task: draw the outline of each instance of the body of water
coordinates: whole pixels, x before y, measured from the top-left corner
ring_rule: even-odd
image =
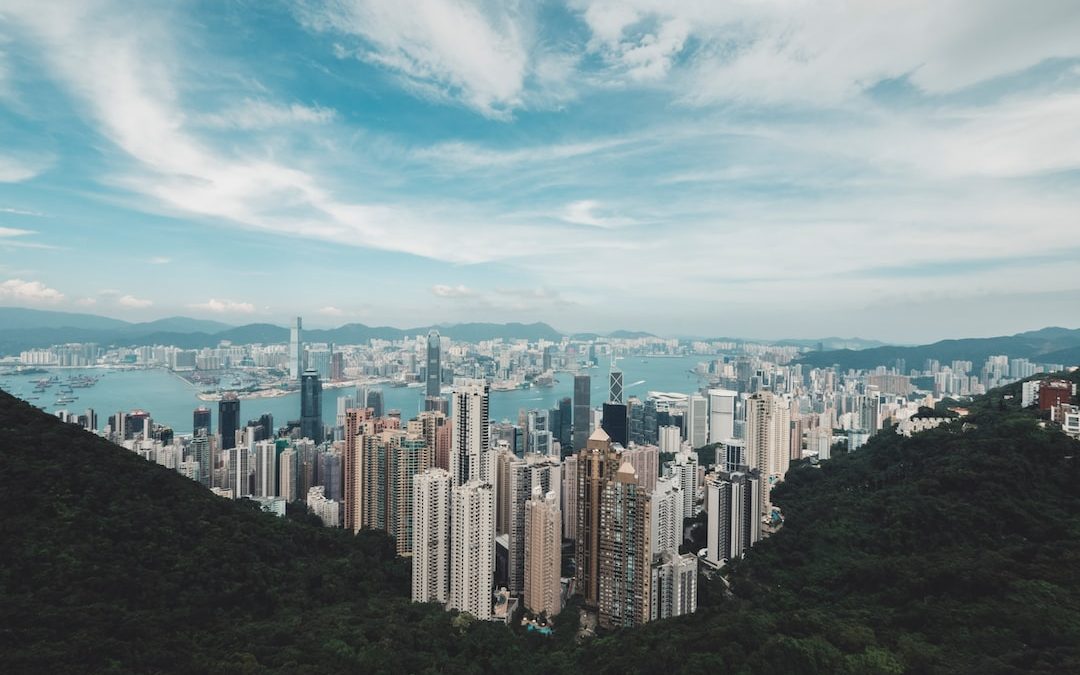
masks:
[[[97,412],[100,426],[104,426],[108,416],[118,411],[147,410],[157,423],[169,425],[179,434],[191,434],[193,410],[201,405],[211,408],[214,429],[217,429],[217,402],[202,402],[197,397],[198,391],[189,383],[166,370],[49,369],[48,375],[0,376],[1,388],[51,413],[64,409],[77,414],[91,407]],[[702,357],[682,357],[668,358],[632,357],[619,360],[619,367],[623,372],[625,398],[635,396],[644,399],[648,391],[693,393],[706,383],[691,372]],[[516,422],[519,409],[554,408],[562,397],[572,397],[573,374],[557,373],[554,387],[490,392],[490,414],[493,421],[509,420]],[[241,400],[241,420],[254,419],[267,411],[274,416],[275,426],[300,417],[300,397],[298,392],[277,398]],[[77,400],[71,403],[56,406],[59,385],[53,384],[45,393],[33,394],[37,380],[56,374],[63,384],[68,376],[89,375],[101,377],[94,387],[73,390]],[[423,388],[406,388],[382,387],[385,410],[400,409],[404,418],[409,419],[422,409]],[[603,366],[582,371],[591,376],[591,403],[595,408],[608,399],[608,367]],[[324,422],[335,424],[338,397],[355,395],[355,388],[324,389],[322,407]]]

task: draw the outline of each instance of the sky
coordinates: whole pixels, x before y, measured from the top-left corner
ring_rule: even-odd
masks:
[[[904,342],[1013,333],[1049,325],[1080,326],[1080,6],[1075,0],[819,0],[600,0],[471,2],[467,0],[224,0],[165,2],[0,0],[0,305],[89,312],[136,321],[182,314],[240,324],[303,315],[308,326],[354,322],[405,327],[466,321],[545,321],[565,331],[636,329],[667,335],[782,337],[856,336]]]

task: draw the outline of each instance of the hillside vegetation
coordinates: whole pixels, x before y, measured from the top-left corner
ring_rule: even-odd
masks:
[[[575,642],[576,611],[563,612],[554,639],[525,634],[408,602],[408,568],[381,534],[351,535],[310,525],[305,518],[276,519],[246,503],[220,499],[181,477],[5,395],[0,401],[0,659],[6,672],[726,672],[820,673],[957,672],[983,673],[1080,672],[1080,444],[1048,428],[998,390],[972,406],[970,417],[910,439],[882,432],[860,451],[814,466],[797,464],[774,495],[787,516],[784,527],[731,570],[732,593],[720,579],[702,580],[699,614]]]

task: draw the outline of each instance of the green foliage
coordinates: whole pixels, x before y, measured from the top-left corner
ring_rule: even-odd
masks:
[[[357,536],[316,526],[299,510],[282,519],[260,512],[253,504],[220,499],[194,483],[2,394],[0,400],[0,648],[5,672],[399,672],[422,673],[463,672],[781,672],[785,673],[1080,672],[1080,444],[1040,424],[1007,389],[973,401],[965,419],[909,438],[881,433],[859,450],[819,464],[797,463],[773,495],[785,514],[785,526],[723,572],[699,576],[699,613],[579,641],[580,599],[575,599],[553,620],[554,634],[546,638],[408,601],[409,569],[383,534],[364,532]]]

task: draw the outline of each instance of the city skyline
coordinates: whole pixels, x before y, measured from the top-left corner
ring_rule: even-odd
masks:
[[[840,2],[811,6],[588,2],[480,5],[430,0],[423,11],[366,3],[123,5],[105,0],[77,6],[8,0],[0,12],[0,304],[96,313],[136,320],[183,314],[243,323],[309,316],[313,326],[357,322],[406,326],[467,321],[546,321],[565,331],[631,329],[683,335],[741,335],[764,338],[856,335],[910,344],[948,337],[1004,335],[1068,321],[1080,300],[1078,249],[1068,242],[1080,204],[1076,187],[1080,153],[1080,14],[1068,3],[878,3],[855,10]]]

